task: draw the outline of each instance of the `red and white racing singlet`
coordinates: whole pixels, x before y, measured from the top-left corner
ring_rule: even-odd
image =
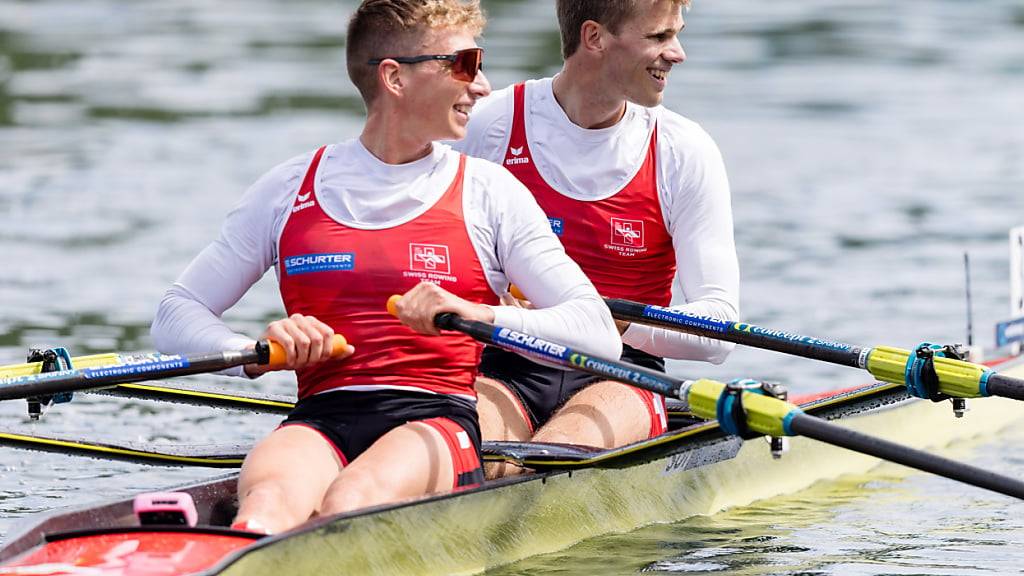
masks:
[[[527,140],[525,118],[525,83],[514,86],[514,111],[509,145],[504,164],[531,192],[549,219],[553,230],[559,237],[567,253],[582,269],[604,297],[625,298],[661,305],[668,305],[671,297],[671,286],[676,270],[675,255],[671,237],[665,225],[658,196],[656,160],[657,125],[652,132],[646,157],[635,177],[621,190],[601,200],[587,201],[567,197],[550,186],[536,168]]]
[[[476,397],[473,386],[482,346],[466,335],[447,333],[437,337],[415,334],[385,310],[389,296],[406,292],[421,281],[430,281],[471,302],[497,303],[469,237],[463,216],[463,183],[466,161],[463,155],[453,182],[433,207],[411,221],[386,229],[362,230],[340,224],[321,209],[314,182],[325,147],[315,152],[279,240],[280,289],[287,313],[315,316],[346,337],[356,348],[355,354],[343,361],[329,361],[298,372],[298,398],[341,387],[408,389]]]

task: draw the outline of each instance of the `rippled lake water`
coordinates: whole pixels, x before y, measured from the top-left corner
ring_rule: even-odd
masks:
[[[971,253],[976,340],[991,345],[992,323],[1008,315],[1006,230],[1024,222],[1024,7],[1018,0],[899,2],[695,0],[682,40],[690,59],[673,72],[665,105],[701,123],[718,140],[730,172],[742,275],[742,314],[750,322],[856,343],[913,346],[919,341],[964,341],[963,251]],[[357,135],[363,109],[343,70],[344,22],[354,3],[313,0],[201,2],[173,0],[7,1],[0,4],[0,363],[19,362],[29,346],[64,345],[76,354],[152,348],[147,328],[162,292],[215,233],[223,217],[250,182],[275,163],[306,150]],[[972,574],[1015,573],[1024,565],[1024,507],[1005,498],[885,466],[871,476],[846,478],[738,510],[588,541],[562,553],[531,559],[500,573]],[[161,443],[246,442],[265,434],[277,418],[83,395],[31,425],[20,401],[0,405],[0,423],[40,433]],[[210,470],[173,470],[0,449],[0,534],[32,512],[209,476]],[[484,0],[493,21],[485,38],[488,76],[496,87],[558,70],[558,43],[551,0]],[[722,367],[675,363],[678,375],[776,379],[801,392],[862,383],[861,372],[751,350],[737,350]],[[1024,437],[1014,431],[963,450],[964,459],[1011,474],[1024,474]],[[231,325],[254,334],[281,310],[272,278],[266,279],[228,314]],[[236,385],[286,394],[292,385],[287,376]],[[197,382],[225,384],[208,376]]]

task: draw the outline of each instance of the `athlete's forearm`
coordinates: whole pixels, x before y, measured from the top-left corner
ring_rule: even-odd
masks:
[[[507,306],[494,306],[496,325],[518,330],[598,356],[609,358],[618,358],[621,354],[621,342],[618,332],[605,304],[594,292],[592,296],[584,296],[571,299],[551,307],[539,309],[526,309]]]
[[[669,330],[636,324],[632,324],[622,337],[624,343],[659,357],[709,362],[715,364],[721,364],[736,345],[732,343]],[[705,300],[697,302],[673,306],[672,309],[692,314],[707,316],[721,319],[734,320],[739,316],[734,307],[727,302],[712,300]]]
[[[244,335],[235,333],[216,315],[183,286],[176,284],[164,294],[151,328],[151,334],[155,346],[160,352],[175,354],[204,353],[245,348],[253,344],[254,340]],[[244,375],[240,366],[223,372],[227,374],[237,376]]]

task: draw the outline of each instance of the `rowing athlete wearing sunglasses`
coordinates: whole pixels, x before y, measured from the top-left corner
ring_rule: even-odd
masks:
[[[414,64],[433,61],[445,61],[450,62],[450,73],[454,79],[464,82],[473,82],[482,68],[483,49],[479,47],[461,49],[452,54],[432,54],[408,57],[398,57],[374,58],[368,61],[368,65],[378,65],[389,59],[400,64]]]
[[[346,48],[349,75],[366,103],[367,120],[360,136],[297,157],[271,170],[254,184],[225,222],[220,236],[194,260],[163,299],[152,332],[158,348],[168,352],[215,350],[251,345],[253,339],[230,330],[220,318],[271,266],[277,276],[287,317],[271,323],[260,337],[282,342],[298,378],[298,404],[285,421],[248,454],[240,476],[238,528],[273,531],[286,530],[315,514],[326,515],[474,485],[483,479],[474,383],[482,347],[457,333],[438,334],[431,319],[440,312],[452,312],[582,348],[596,355],[617,356],[622,349],[613,320],[591,283],[564,251],[528,190],[503,167],[462,155],[435,141],[462,138],[474,103],[491,90],[480,68],[483,53],[474,40],[485,23],[477,3],[458,0],[363,0],[350,21]],[[497,305],[510,280],[530,291],[537,310]],[[331,360],[324,344],[337,331],[356,346],[346,359]],[[384,308],[391,294],[404,294],[395,319]],[[258,375],[257,367],[246,367],[248,376]]]
[[[496,92],[481,102],[469,126],[467,138],[454,145],[466,153],[505,165],[532,191],[569,253],[605,296],[631,299],[724,319],[738,318],[738,267],[734,244],[729,185],[721,156],[713,140],[699,125],[661,106],[671,70],[686,58],[677,36],[683,29],[682,0],[557,0],[556,9],[561,30],[564,67],[556,77],[530,81]],[[598,382],[590,375],[548,368],[509,353],[487,349],[482,366],[480,415],[485,440],[534,440],[612,447],[652,437],[666,430],[663,398],[613,382]],[[663,371],[665,357],[721,363],[733,344],[637,325],[621,326],[625,360]]]

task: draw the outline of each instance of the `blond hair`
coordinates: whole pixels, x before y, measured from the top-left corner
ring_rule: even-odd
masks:
[[[589,20],[600,24],[612,33],[617,35],[625,23],[637,14],[639,9],[637,0],[557,0],[557,15],[561,33],[563,58],[568,58],[576,52],[580,45],[582,25]],[[688,8],[691,0],[672,0],[675,4]]]
[[[478,37],[487,22],[478,0],[363,0],[349,21],[347,35],[346,58],[349,76],[367,104],[374,100],[377,90],[376,77],[377,67],[367,63],[373,59],[416,55],[411,52],[428,32],[442,29],[464,30]]]

